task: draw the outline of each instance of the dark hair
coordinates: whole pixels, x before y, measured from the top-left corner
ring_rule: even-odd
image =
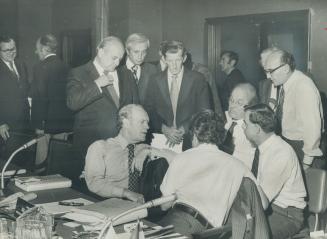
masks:
[[[39,41],[41,45],[48,47],[50,52],[53,53],[55,53],[57,49],[58,44],[57,40],[55,36],[51,34],[47,34],[39,38]]]
[[[223,51],[220,56],[220,57],[224,57],[222,56],[227,55],[229,59],[229,61],[230,63],[233,59],[235,62],[234,66],[236,66],[239,60],[239,56],[236,52],[232,51]]]
[[[12,37],[8,35],[0,35],[0,43],[9,43],[10,41],[14,41],[13,37]]]
[[[205,143],[214,144],[218,146],[219,145],[223,142],[225,135],[224,122],[220,116],[211,110],[203,110],[193,116],[191,121],[190,128],[190,134],[192,139],[195,135],[200,143]]]
[[[282,64],[286,64],[289,65],[290,68],[292,72],[295,70],[296,65],[294,57],[292,54],[286,51],[282,50],[281,53],[280,60]]]
[[[250,112],[249,117],[250,122],[254,124],[258,124],[265,133],[270,133],[275,131],[276,127],[276,119],[274,111],[267,105],[262,103],[258,104],[256,104],[251,106],[245,107],[245,111],[249,111]]]
[[[164,57],[166,57],[166,54],[167,52],[172,53],[177,53],[180,49],[182,52],[182,56],[185,56],[187,52],[185,47],[184,46],[182,42],[174,40],[170,41],[168,41],[162,46],[161,51]]]

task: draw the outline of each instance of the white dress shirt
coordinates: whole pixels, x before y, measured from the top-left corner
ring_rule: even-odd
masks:
[[[130,57],[127,57],[126,64],[127,69],[128,69],[132,72],[133,72],[132,67],[135,66],[135,64],[132,62],[131,61],[129,58]],[[141,67],[140,65],[136,65],[137,66],[136,69],[136,75],[138,80],[140,79],[141,73]]]
[[[182,67],[182,69],[178,74],[176,78],[177,79],[174,79],[173,75],[172,75],[168,69],[167,73],[168,71],[168,80],[169,92],[171,88],[171,84],[173,79],[175,80],[177,81],[178,91],[179,94],[180,90],[180,89],[183,77],[184,67]]]
[[[305,156],[311,157],[306,162],[304,158],[304,163],[310,164],[313,160],[312,156],[321,156],[322,152],[319,147],[320,143],[321,135],[323,128],[323,115],[321,99],[319,92],[313,81],[308,77],[299,71],[295,70],[289,79],[283,84],[284,92],[284,98],[282,122],[282,135],[288,139],[293,140],[303,140],[304,145],[303,149]]]
[[[255,152],[255,149],[250,142],[246,137],[244,131],[242,127],[243,123],[243,120],[233,120],[229,115],[227,110],[225,113],[226,117],[226,120],[225,129],[228,130],[233,122],[237,123],[236,124],[234,128],[233,135],[234,150],[233,155],[236,158],[240,160],[251,170]]]
[[[306,196],[306,190],[304,184],[300,165],[296,155],[292,147],[278,136],[274,134],[259,145],[259,162],[257,179],[259,184],[266,195],[269,201],[280,207],[285,208],[291,206],[302,209],[307,205],[304,199]]]
[[[119,83],[117,71],[115,70],[116,71],[109,72],[108,75],[112,76],[114,80],[113,83],[113,85],[118,97],[120,96],[119,87]],[[93,63],[97,71],[100,76],[104,75],[104,69],[100,66],[96,60],[94,60]],[[102,94],[102,90],[101,87],[98,86],[99,89]]]
[[[165,196],[177,193],[177,202],[184,203],[197,209],[214,226],[220,226],[224,223],[244,176],[255,180],[249,169],[241,162],[232,156],[221,151],[214,144],[200,144],[199,146],[185,151],[177,155],[170,164],[160,188],[163,196]]]
[[[3,59],[3,61],[11,71],[15,72],[18,77],[19,77],[19,74],[14,61],[12,61],[13,65],[13,68],[11,67],[10,62],[4,61]]]

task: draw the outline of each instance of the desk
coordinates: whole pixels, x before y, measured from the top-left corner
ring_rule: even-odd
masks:
[[[33,192],[37,194],[37,198],[29,202],[33,204],[38,204],[52,202],[65,200],[78,198],[82,198],[95,202],[99,201],[98,200],[92,197],[77,191],[77,190],[70,188],[62,188],[58,189],[54,189],[37,191]],[[67,227],[62,225],[62,223],[58,223],[57,227],[56,228],[57,233],[65,239],[71,239],[72,237],[72,231],[76,229]],[[28,193],[15,186],[13,182],[10,182],[7,189],[5,190],[9,193],[20,192]]]

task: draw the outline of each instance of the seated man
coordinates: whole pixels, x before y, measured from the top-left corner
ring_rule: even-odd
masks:
[[[204,110],[195,115],[191,122],[192,148],[175,156],[168,169],[160,188],[164,197],[175,193],[178,196],[172,208],[164,218],[158,223],[162,225],[173,224],[176,231],[184,235],[188,235],[205,230],[207,228],[220,226],[224,224],[242,181],[243,177],[248,177],[254,179],[249,169],[243,163],[231,156],[219,150],[217,145],[220,144],[224,137],[223,121],[213,112],[209,110]],[[163,210],[170,209],[173,203],[168,203],[161,206]],[[189,211],[198,212],[196,217]]]
[[[303,209],[307,206],[304,199],[306,196],[306,190],[304,184],[300,165],[296,154],[291,146],[274,133],[276,125],[276,120],[273,110],[268,106],[264,104],[258,104],[245,108],[244,132],[246,136],[253,144],[257,146],[252,168],[252,172],[257,178],[258,182],[271,204],[271,211],[268,215],[268,220],[272,234],[272,238],[282,239],[291,237],[302,229],[304,221]]]
[[[249,83],[243,83],[236,85],[230,96],[229,101],[229,106],[228,111],[225,112],[226,116],[226,121],[225,128],[227,131],[226,137],[221,149],[226,152],[232,155],[243,162],[250,170],[251,168],[255,149],[247,139],[242,128],[244,116],[244,107],[248,105],[257,104],[258,100],[255,87]]]
[[[141,173],[144,161],[150,153],[150,146],[143,144],[136,144],[144,141],[148,128],[148,123],[149,119],[147,114],[140,105],[130,104],[120,109],[118,122],[120,127],[119,134],[114,138],[110,138],[106,140],[99,140],[90,145],[86,156],[85,169],[85,178],[89,190],[103,197],[111,197],[126,198],[133,201],[143,203],[144,197],[139,192],[139,177]]]

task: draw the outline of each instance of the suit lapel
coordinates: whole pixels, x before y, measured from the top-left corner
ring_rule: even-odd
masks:
[[[193,80],[192,75],[190,71],[184,67],[184,71],[183,76],[179,93],[177,107],[177,113],[179,110],[180,105],[181,107],[182,102],[186,101],[190,94],[190,92],[192,88],[192,82]]]
[[[158,85],[165,101],[167,105],[169,105],[172,110],[172,104],[170,98],[168,82],[168,74],[167,70],[160,74],[160,79],[158,81]]]

